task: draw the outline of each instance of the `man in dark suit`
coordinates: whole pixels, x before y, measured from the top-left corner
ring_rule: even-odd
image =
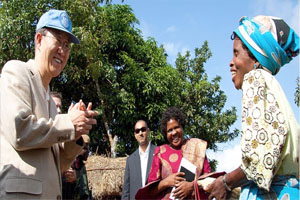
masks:
[[[154,151],[156,146],[152,144],[149,140],[149,136],[150,130],[147,125],[147,123],[143,120],[139,120],[135,125],[135,132],[134,130],[135,137],[139,145],[139,148],[127,158],[122,194],[122,199],[134,199],[136,193],[138,189],[142,187],[146,184],[151,167]]]

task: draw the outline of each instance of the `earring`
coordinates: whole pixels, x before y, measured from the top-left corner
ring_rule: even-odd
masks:
[[[255,64],[254,63],[254,68],[257,69],[257,65]]]

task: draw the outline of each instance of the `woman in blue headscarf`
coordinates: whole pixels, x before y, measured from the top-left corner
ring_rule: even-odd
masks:
[[[300,131],[299,126],[290,107],[289,103],[280,85],[274,76],[278,73],[281,67],[291,61],[293,57],[297,56],[299,52],[299,36],[281,19],[268,16],[258,16],[251,19],[244,17],[240,20],[240,25],[233,33],[233,57],[230,63],[230,69],[232,76],[232,80],[236,89],[242,89],[242,124],[241,139],[242,161],[240,167],[224,176],[220,177],[207,187],[205,190],[211,193],[209,199],[216,198],[217,200],[226,198],[232,189],[236,187],[243,187],[239,199],[299,199],[299,135]]]

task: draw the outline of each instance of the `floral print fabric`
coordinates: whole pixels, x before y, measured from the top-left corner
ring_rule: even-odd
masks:
[[[245,75],[242,88],[243,92],[242,101],[242,132],[241,139],[242,161],[242,169],[245,173],[248,179],[253,181],[261,188],[269,190],[271,183],[279,164],[281,154],[284,148],[288,132],[287,122],[286,121],[284,115],[280,109],[278,102],[271,90],[267,85],[261,70],[253,70]]]

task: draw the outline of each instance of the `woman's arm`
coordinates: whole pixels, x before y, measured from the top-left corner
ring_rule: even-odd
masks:
[[[282,154],[284,151],[286,142],[289,132],[288,117],[286,117],[280,106],[280,97],[274,94],[275,90],[281,90],[280,86],[271,74],[260,69],[251,71],[245,75],[242,88],[243,89],[242,102],[242,115],[241,144],[242,160],[240,168],[246,175],[248,179],[253,181],[258,187],[267,190],[269,190],[273,178],[280,167],[282,159],[283,159]]]
[[[158,184],[154,184],[151,189],[151,194],[155,196],[164,191],[165,189],[170,188],[176,186],[176,184],[180,182],[185,181],[185,179],[181,176],[184,176],[184,174],[183,172],[180,172],[169,175],[167,178],[161,180]]]
[[[211,193],[209,197],[210,200],[214,198],[218,199],[216,200],[221,200],[226,199],[227,195],[230,191],[232,189],[236,187],[239,187],[242,183],[246,181],[247,179],[244,173],[239,166],[238,168],[231,172],[225,175],[225,179],[224,176],[222,176],[218,177],[213,183],[207,186],[206,191],[210,193]],[[226,186],[227,184],[227,188]]]

